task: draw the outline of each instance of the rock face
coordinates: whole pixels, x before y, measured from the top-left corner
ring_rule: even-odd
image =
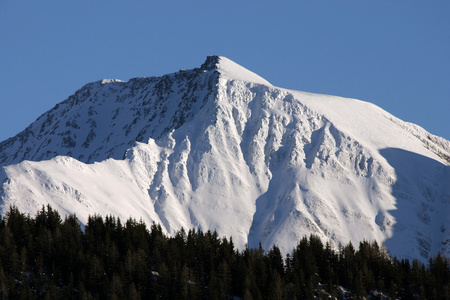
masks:
[[[158,77],[132,79],[127,82],[106,80],[88,84],[36,120],[26,130],[0,144],[0,186],[1,208],[3,214],[11,204],[32,215],[44,205],[49,204],[63,215],[73,213],[84,223],[91,214],[112,214],[124,219],[131,217],[161,224],[169,235],[183,227],[217,230],[220,235],[231,236],[238,247],[262,245],[265,249],[276,243],[284,252],[290,251],[304,235],[315,234],[335,244],[373,240],[384,243],[392,254],[400,257],[425,259],[439,251],[450,256],[450,142],[432,135],[416,125],[404,122],[373,104],[353,99],[306,93],[275,87],[261,77],[223,57],[210,56],[201,67]]]

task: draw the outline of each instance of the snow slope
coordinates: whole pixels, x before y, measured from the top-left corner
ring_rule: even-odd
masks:
[[[300,92],[275,87],[259,76],[224,57],[209,56],[201,67],[159,77],[131,79],[127,82],[113,80],[90,83],[42,116],[17,136],[0,143],[1,208],[4,213],[12,203],[25,212],[32,214],[48,203],[63,214],[75,213],[83,223],[94,213],[117,215],[123,220],[131,217],[161,224],[167,233],[172,234],[182,227],[217,230],[220,235],[231,236],[238,247],[263,245],[266,249],[276,243],[285,252],[290,251],[304,235],[315,234],[336,244],[351,241],[356,244],[363,239],[384,242],[394,256],[425,259],[439,251],[450,256],[450,142],[432,135],[416,125],[404,122],[372,104],[358,100]]]

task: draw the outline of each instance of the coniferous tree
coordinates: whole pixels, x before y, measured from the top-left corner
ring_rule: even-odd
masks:
[[[359,298],[366,297],[374,290],[380,291],[392,298],[412,299],[416,298],[437,299],[450,299],[450,264],[448,259],[439,254],[429,259],[428,266],[418,261],[398,260],[389,256],[384,248],[375,242],[362,241],[356,251],[351,243],[334,250],[329,242],[325,244],[316,236],[304,237],[284,260],[279,247],[273,246],[267,253],[262,248],[238,250],[234,248],[232,239],[220,238],[216,232],[196,230],[181,230],[172,237],[165,236],[160,225],[153,224],[148,230],[143,222],[130,219],[122,226],[121,222],[113,216],[90,216],[83,232],[75,216],[67,216],[63,222],[57,212],[48,206],[38,211],[34,218],[23,214],[12,206],[4,219],[0,219],[0,297],[7,299],[51,299],[55,298],[76,299],[228,299],[235,296],[244,299],[305,299],[335,297],[339,296],[339,285],[349,291],[347,297]]]

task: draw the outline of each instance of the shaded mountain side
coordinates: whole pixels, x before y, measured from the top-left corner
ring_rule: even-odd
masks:
[[[137,142],[146,142],[149,137],[158,138],[168,131],[179,127],[194,116],[203,105],[214,97],[214,87],[217,83],[218,75],[214,70],[214,62],[210,58],[200,68],[157,77],[131,79],[127,82],[116,80],[104,80],[87,84],[66,100],[41,116],[22,132],[0,144],[0,165],[7,165],[16,163],[26,160],[38,161],[52,158],[58,155],[67,155],[86,163],[104,160],[108,158],[123,159],[126,151]]]
[[[384,243],[390,248],[398,248],[410,241],[403,239],[402,231],[413,231],[416,241],[409,250],[412,254],[419,250],[422,257],[427,257],[427,253],[450,253],[450,237],[448,233],[450,226],[450,167],[439,162],[403,149],[389,148],[379,151],[396,170],[397,180],[392,186],[392,193],[397,200],[396,208],[390,212],[396,222],[393,228],[394,235]],[[428,230],[423,230],[424,226]]]

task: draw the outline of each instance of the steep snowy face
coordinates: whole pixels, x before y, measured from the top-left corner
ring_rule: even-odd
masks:
[[[344,243],[349,240],[356,243],[364,239],[385,242],[394,255],[427,258],[430,253],[442,252],[448,253],[449,204],[450,195],[448,187],[450,182],[448,162],[441,158],[449,153],[449,142],[431,135],[416,126],[401,121],[379,108],[367,102],[344,98],[310,94],[259,85],[250,85],[238,81],[220,80],[218,96],[222,104],[223,122],[230,132],[232,127],[240,138],[239,148],[258,193],[248,240],[249,246],[257,246],[260,241],[266,249],[275,244],[286,250],[291,249],[302,236],[312,233],[337,243]]]
[[[169,235],[182,227],[217,230],[220,235],[231,236],[238,247],[263,245],[266,249],[276,244],[285,252],[290,251],[304,235],[315,234],[327,241],[344,244],[351,240],[355,245],[364,239],[385,243],[392,254],[402,257],[426,259],[438,250],[450,256],[450,142],[430,134],[416,125],[403,122],[372,104],[357,100],[288,90],[272,86],[264,79],[223,57],[210,56],[200,68],[155,78],[137,79],[126,82],[94,83],[84,98],[81,93],[86,87],[45,115],[44,121],[52,114],[51,122],[45,122],[40,118],[23,133],[0,144],[0,157],[8,159],[12,153],[19,152],[13,163],[22,159],[37,160],[42,156],[66,155],[43,161],[24,161],[3,167],[0,171],[2,210],[15,203],[22,211],[32,214],[48,203],[64,214],[75,213],[84,223],[90,213],[113,214],[123,219],[130,217],[140,218],[149,223],[158,222]],[[78,140],[70,151],[63,147],[64,135],[43,133],[53,127],[56,133],[70,130],[70,138],[84,141],[91,131],[89,118],[96,121],[95,132],[87,147],[79,147]],[[55,124],[74,124],[78,126],[65,126],[62,131]],[[48,154],[48,145],[54,145],[54,152]],[[35,142],[51,138],[48,144]]]

